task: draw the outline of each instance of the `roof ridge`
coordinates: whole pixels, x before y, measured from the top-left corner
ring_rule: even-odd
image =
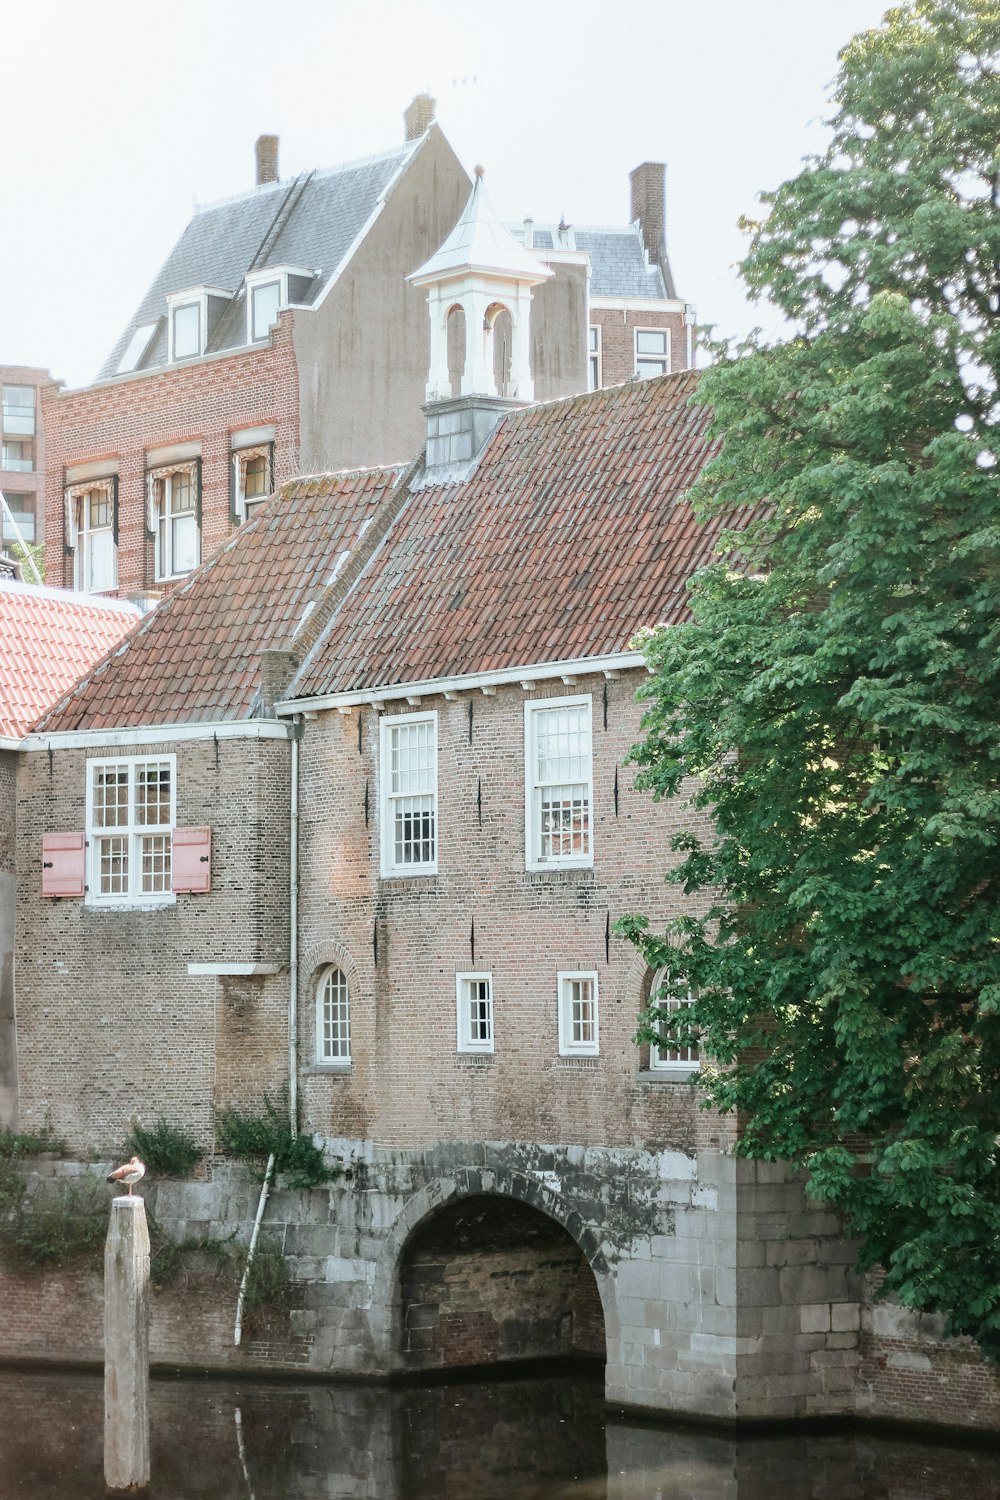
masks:
[[[196,204],[194,210],[195,215],[254,199],[272,191],[287,188],[290,182],[310,171],[314,179],[323,179],[366,166],[388,161],[398,156],[402,158],[412,153],[423,137],[406,142],[403,146],[322,168],[303,169],[292,177],[258,185],[242,192],[226,196],[201,204]]]
[[[38,585],[19,580],[0,577],[0,588],[18,595],[52,600],[79,608],[95,610],[107,609],[113,612],[134,614],[137,620],[141,615],[139,608],[129,600],[111,597],[95,596],[79,590],[62,589],[52,585]]]

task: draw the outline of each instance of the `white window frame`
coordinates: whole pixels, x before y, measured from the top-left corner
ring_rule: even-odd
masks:
[[[352,1063],[351,1050],[350,984],[345,970],[336,962],[325,967],[319,977],[316,988],[316,1063],[322,1066],[348,1066]],[[341,1042],[346,1041],[346,1051],[329,1052],[326,1047],[328,998],[327,990],[335,976],[339,974],[342,982],[342,994],[335,999],[331,996],[330,1030],[341,1028]],[[342,1014],[335,1019],[331,1013],[335,1006],[340,1008]]]
[[[594,861],[593,757],[593,702],[590,693],[525,701],[525,860],[527,869],[534,871],[568,868],[590,868]],[[587,707],[588,737],[587,773],[584,779],[567,785],[585,787],[587,815],[586,820],[586,851],[573,851],[564,855],[542,854],[542,789],[545,784],[538,774],[537,727],[544,713],[572,707]]]
[[[558,1022],[559,1056],[599,1056],[599,991],[597,971],[559,971],[557,976],[558,986]],[[573,985],[588,981],[592,986],[591,1000],[593,1036],[586,1040],[573,1035],[575,1030],[573,1012],[574,992]]]
[[[316,273],[308,268],[285,264],[252,272],[245,277],[246,295],[246,340],[248,344],[260,344],[266,341],[280,320],[280,313],[289,306],[289,277],[298,277],[311,280]],[[254,326],[254,293],[262,288],[275,284],[278,288],[278,301],[275,320],[261,333],[256,333]]]
[[[671,337],[669,328],[650,326],[635,326],[633,330],[634,374],[641,378],[653,378],[671,371]],[[654,333],[664,338],[664,351],[662,355],[654,353],[639,353],[639,334]],[[655,364],[659,367],[654,371],[640,372],[639,363]]]
[[[183,362],[204,356],[207,346],[209,297],[221,299],[227,302],[231,301],[231,293],[227,290],[210,286],[201,285],[180,290],[167,296],[168,352],[168,363]],[[196,307],[198,311],[198,338],[196,351],[178,356],[175,348],[174,317],[176,312],[189,307]]]
[[[151,908],[177,904],[171,887],[172,837],[176,822],[176,756],[172,754],[145,756],[115,756],[88,758],[86,762],[86,904],[91,906]],[[170,783],[169,823],[143,824],[137,820],[136,791],[140,767],[165,767],[169,769]],[[95,826],[95,785],[98,771],[111,767],[127,769],[126,823],[108,826]],[[103,842],[119,838],[127,843],[127,874],[125,889],[115,892],[101,890],[101,862]],[[165,888],[149,891],[142,890],[142,863],[143,841],[152,838],[166,838]]]
[[[494,1030],[493,977],[490,971],[461,971],[456,974],[456,1001],[457,1049],[458,1053],[482,1055],[494,1053]],[[485,998],[488,1038],[472,1037],[473,1030],[471,1009],[473,1002],[471,987],[474,983],[487,985],[485,997],[476,997],[476,1004]]]
[[[276,277],[248,285],[248,342],[259,343],[267,339],[278,321],[282,307],[287,301],[287,295],[281,277]],[[257,301],[259,294],[273,287],[276,292],[274,316],[261,331],[257,329]]]
[[[380,773],[381,875],[386,878],[431,875],[438,873],[439,828],[437,783],[438,711],[425,711],[408,714],[383,716],[380,721]],[[394,792],[392,788],[392,758],[396,730],[421,723],[433,724],[433,754],[429,787],[420,793]],[[428,860],[396,863],[395,804],[411,796],[430,797],[433,823],[433,857]]]
[[[69,487],[65,491],[66,519],[67,523],[66,544],[74,553],[74,588],[81,592],[94,593],[109,592],[117,588],[118,580],[117,566],[118,548],[114,538],[115,526],[116,483],[113,477],[90,481]],[[107,581],[92,582],[91,576],[94,559],[94,538],[99,535],[111,537],[111,576]],[[90,524],[90,497],[96,490],[105,492],[109,513],[108,524],[97,527]]]
[[[700,1071],[700,1056],[697,1048],[665,1049],[652,1041],[649,1046],[649,1070],[665,1077],[688,1080],[691,1075]],[[649,1006],[671,1011],[679,1010],[691,1004],[696,996],[689,988],[685,996],[678,996],[670,990],[661,1002],[656,999],[657,993],[661,986],[670,985],[670,970],[668,965],[655,972],[650,985]]]
[[[273,442],[232,450],[231,460],[233,467],[233,508],[239,525],[249,519],[256,507],[265,501],[273,492]],[[246,470],[248,463],[258,458],[264,458],[266,482],[263,494],[247,497],[246,492]]]
[[[201,562],[201,528],[199,520],[200,498],[200,468],[197,460],[150,470],[147,474],[148,528],[154,536],[154,574],[156,581],[165,581],[175,578],[188,576]],[[171,521],[177,516],[190,515],[194,516],[196,536],[196,558],[191,568],[179,571],[175,568]],[[175,479],[183,474],[189,480],[192,498],[190,507],[173,512],[173,488]],[[163,484],[162,503],[157,496],[158,484]]]
[[[601,324],[588,324],[588,389],[593,390],[600,389],[602,384],[602,334],[603,330]],[[591,347],[591,337],[595,333],[594,347]]]
[[[200,357],[204,353],[205,337],[206,309],[201,298],[170,304],[168,321],[169,335],[169,363]],[[179,354],[176,348],[176,331],[175,322],[177,315],[193,309],[198,321],[196,346],[194,350]]]

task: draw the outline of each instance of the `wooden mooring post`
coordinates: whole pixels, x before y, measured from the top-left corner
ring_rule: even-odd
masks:
[[[149,1421],[149,1301],[150,1245],[143,1198],[121,1196],[113,1199],[105,1251],[105,1419],[104,1472],[107,1491],[137,1493],[149,1488],[150,1476]]]

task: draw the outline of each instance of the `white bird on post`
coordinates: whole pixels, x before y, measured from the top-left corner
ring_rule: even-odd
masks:
[[[144,1176],[145,1166],[138,1156],[134,1156],[131,1160],[111,1172],[105,1181],[118,1185],[127,1185],[129,1197],[133,1196],[133,1186]]]

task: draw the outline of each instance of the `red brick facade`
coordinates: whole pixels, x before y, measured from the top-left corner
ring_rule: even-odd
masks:
[[[153,543],[146,526],[146,471],[148,451],[176,444],[199,444],[201,454],[202,496],[201,557],[210,557],[232,534],[230,487],[231,451],[241,429],[273,425],[275,483],[281,483],[299,470],[299,397],[297,368],[292,343],[292,313],[284,312],[269,345],[63,393],[53,384],[43,390],[43,413],[50,435],[46,463],[46,525],[50,543],[46,560],[46,582],[73,588],[73,554],[65,547],[64,494],[67,468],[106,463],[106,474],[118,474],[119,498],[118,595],[161,589],[154,579]]]

